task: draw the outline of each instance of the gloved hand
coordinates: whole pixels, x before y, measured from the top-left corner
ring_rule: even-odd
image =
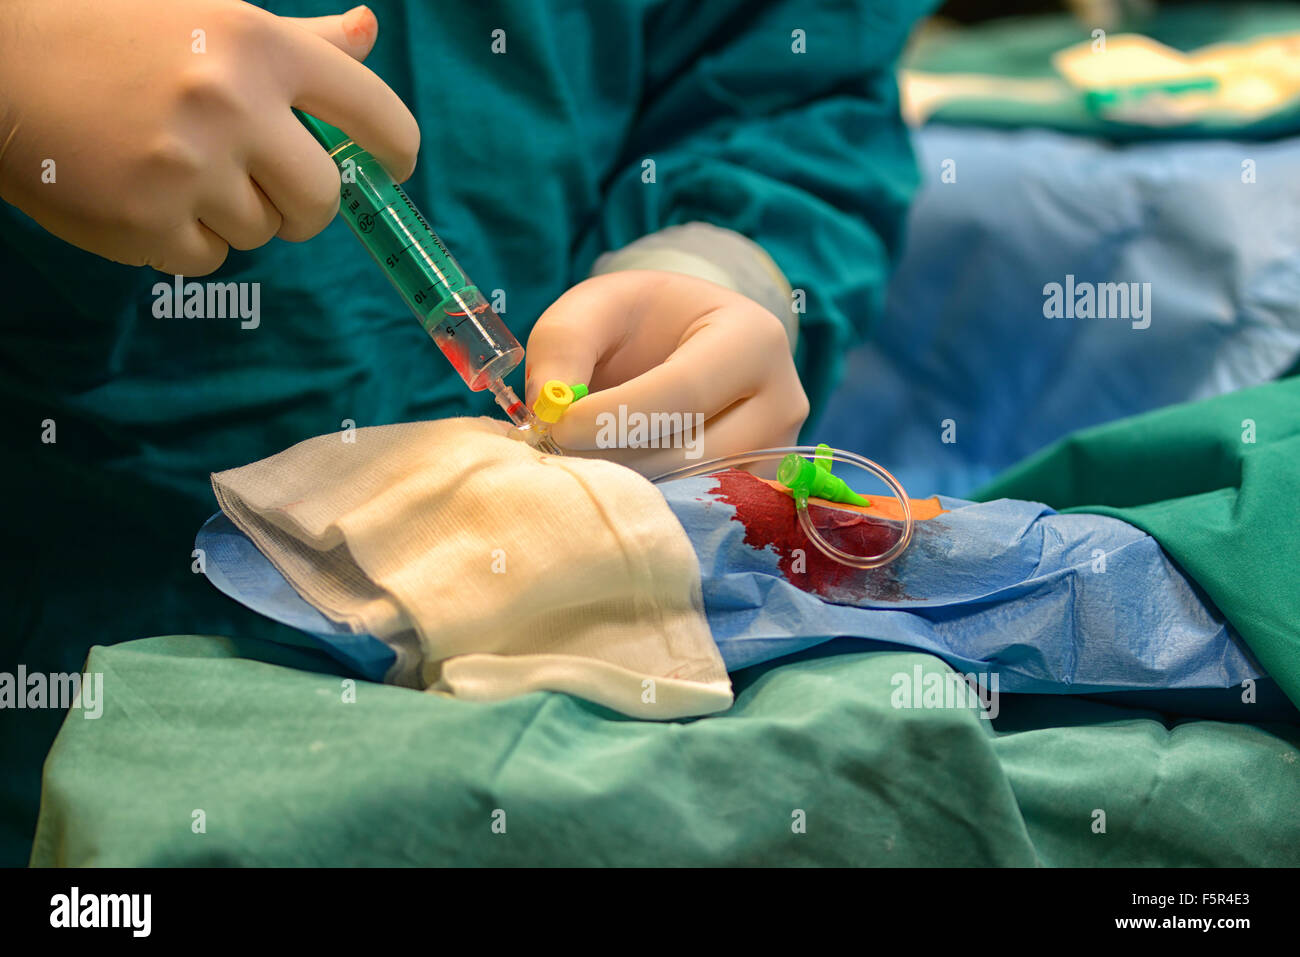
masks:
[[[546,380],[588,384],[591,394],[572,405],[553,428],[552,435],[567,452],[617,461],[651,477],[674,468],[715,457],[758,448],[794,445],[810,406],[796,372],[785,327],[775,315],[744,296],[703,279],[663,271],[627,270],[596,276],[573,287],[544,312],[532,330],[527,347],[526,400],[530,408]],[[697,412],[703,416],[703,427],[696,430]]]
[[[337,16],[306,19],[283,18],[236,0],[7,0],[0,4],[0,194],[55,235],[111,260],[186,275],[204,275],[221,266],[230,248],[253,249],[274,237],[303,242],[325,228],[337,211],[340,189],[338,169],[290,110],[295,106],[347,131],[400,181],[412,174],[419,143],[418,125],[396,94],[360,63],[373,47],[379,25],[365,6]]]

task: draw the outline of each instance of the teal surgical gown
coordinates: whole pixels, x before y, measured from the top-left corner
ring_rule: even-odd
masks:
[[[411,107],[423,131],[419,163],[407,189],[480,288],[504,294],[504,316],[522,342],[537,314],[587,272],[597,255],[670,225],[702,220],[738,231],[764,246],[806,301],[797,359],[814,405],[833,387],[840,355],[875,318],[916,175],[898,108],[892,68],[911,24],[931,3],[896,0],[620,0],[368,1],[380,20],[380,40],[367,62]],[[467,391],[345,227],[337,221],[312,241],[237,252],[208,281],[259,283],[260,317],[255,329],[237,319],[157,318],[153,308],[160,274],[99,259],[57,240],[12,207],[0,204],[0,397],[8,437],[0,511],[5,546],[0,671],[80,671],[89,646],[181,631],[266,636],[276,629],[217,593],[205,580],[192,553],[195,531],[215,509],[207,474],[269,455],[310,436],[347,427],[490,411],[488,398]],[[37,810],[39,766],[63,715],[54,709],[1,714],[0,863],[24,864]],[[341,12],[346,4],[288,0],[267,5],[276,13],[303,16]]]

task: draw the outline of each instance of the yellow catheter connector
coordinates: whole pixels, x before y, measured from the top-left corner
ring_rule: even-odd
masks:
[[[553,446],[549,435],[550,427],[560,419],[570,406],[588,393],[587,385],[579,384],[571,386],[559,380],[549,380],[543,386],[532,407],[532,413],[538,424],[535,428],[541,440]]]
[[[540,419],[549,424],[557,422],[567,409],[575,400],[574,390],[570,386],[559,380],[550,380],[545,383],[533,405],[533,412]]]

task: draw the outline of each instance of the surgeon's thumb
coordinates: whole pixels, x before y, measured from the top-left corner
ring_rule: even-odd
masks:
[[[534,326],[527,343],[525,371],[525,400],[531,406],[537,399],[544,385],[551,380],[559,380],[568,385],[579,383],[588,385],[599,356],[592,335],[584,335],[570,323],[560,324],[547,321],[549,317],[544,315]]]
[[[323,38],[359,62],[364,61],[373,48],[378,36],[378,22],[374,13],[366,5],[359,5],[342,14],[310,18],[284,18]]]
[[[544,346],[540,348],[534,348],[535,337],[530,337],[525,376],[525,401],[530,409],[534,406],[542,390],[549,382],[556,380],[570,386],[577,384],[589,385],[596,357],[592,351],[581,347],[549,349]],[[594,448],[594,432],[587,434],[588,430],[580,428],[576,431],[564,425],[564,417],[554,427],[567,435],[573,448]]]

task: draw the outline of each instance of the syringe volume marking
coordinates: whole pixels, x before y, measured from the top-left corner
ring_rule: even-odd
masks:
[[[464,316],[454,323],[449,319],[440,324],[448,336],[455,336],[455,329],[468,320],[470,316]]]

